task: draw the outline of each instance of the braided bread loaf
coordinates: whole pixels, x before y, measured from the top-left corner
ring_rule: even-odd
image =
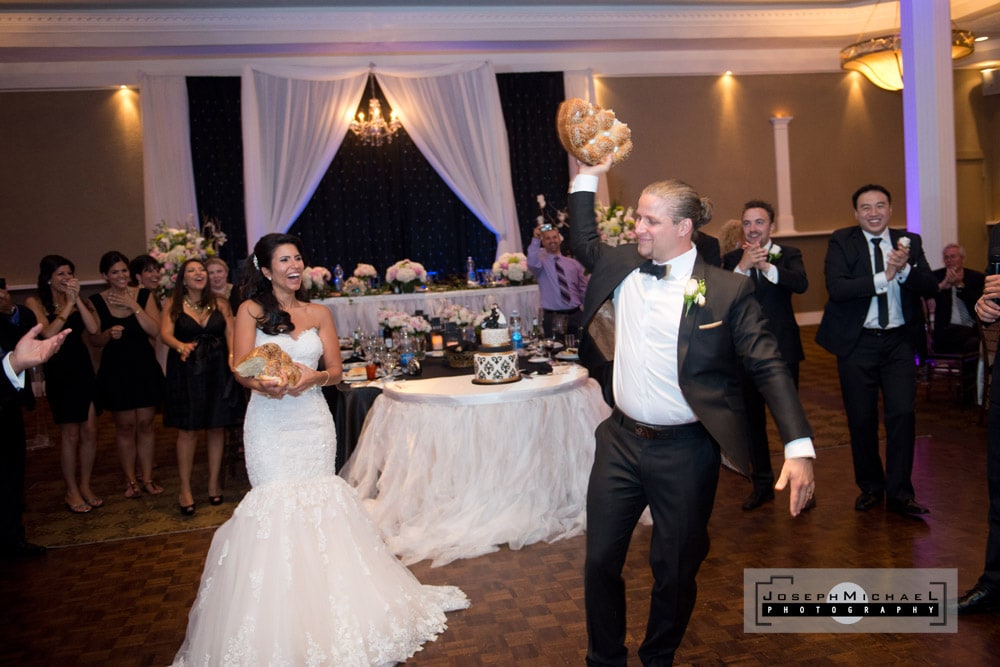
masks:
[[[617,165],[628,157],[632,149],[631,132],[627,125],[618,120],[612,110],[593,105],[580,98],[570,98],[560,104],[556,117],[556,128],[561,143],[566,150],[580,161],[590,165],[595,165],[601,162],[608,153],[613,153],[613,164]]]
[[[287,353],[274,343],[265,343],[253,350],[242,360],[235,367],[237,373],[243,377],[256,377],[263,380],[279,380],[279,384],[284,385],[286,382],[293,385],[297,383],[301,377],[301,372]]]

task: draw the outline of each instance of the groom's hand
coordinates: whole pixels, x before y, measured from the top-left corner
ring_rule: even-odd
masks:
[[[815,492],[815,485],[813,469],[813,458],[791,458],[785,460],[778,480],[774,488],[778,491],[782,491],[790,484],[790,512],[793,517],[799,515],[805,505],[813,496]]]

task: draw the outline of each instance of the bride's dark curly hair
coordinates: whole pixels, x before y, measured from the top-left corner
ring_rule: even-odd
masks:
[[[264,236],[255,244],[253,253],[244,264],[240,279],[240,293],[244,299],[250,299],[262,306],[262,314],[257,320],[259,328],[268,335],[291,332],[295,328],[289,313],[282,309],[273,292],[271,282],[263,275],[262,268],[271,268],[274,252],[279,245],[293,244],[305,261],[301,238],[288,234],[271,233]],[[294,294],[298,300],[309,301],[303,286]]]

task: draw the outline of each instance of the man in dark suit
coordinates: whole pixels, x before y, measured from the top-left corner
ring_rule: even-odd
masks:
[[[932,347],[935,352],[963,354],[977,352],[979,347],[979,337],[974,314],[976,302],[983,293],[984,273],[963,267],[967,255],[960,244],[952,243],[945,246],[942,251],[944,267],[933,272],[938,284],[938,290],[932,300]],[[971,404],[975,399],[977,364],[974,360],[962,369],[965,392],[960,398],[964,404]]]
[[[741,217],[744,239],[743,247],[727,253],[723,259],[723,268],[751,277],[755,284],[754,294],[766,318],[766,327],[777,340],[779,350],[791,373],[794,383],[798,388],[799,364],[804,354],[792,304],[792,293],[803,294],[809,285],[800,250],[787,245],[780,246],[771,240],[774,223],[774,209],[767,201],[751,200],[745,204]],[[775,498],[773,489],[774,479],[768,440],[764,398],[749,379],[743,385],[751,438],[751,462],[753,489],[742,505],[743,510],[752,510]]]
[[[26,446],[22,407],[30,398],[31,388],[24,371],[47,361],[59,349],[69,330],[44,341],[35,339],[41,329],[30,310],[13,305],[7,290],[0,290],[0,353],[2,369],[0,373],[0,557],[13,558],[36,555],[44,552],[44,548],[26,541],[22,519]]]
[[[966,592],[958,601],[958,614],[1000,612],[1000,363],[994,362],[990,386],[987,434],[987,475],[989,502],[988,519],[988,533],[984,569],[975,586]],[[1000,326],[996,323],[1000,316],[1000,275],[987,275],[984,279],[983,293],[974,306],[974,312],[986,326]],[[1000,225],[994,225],[990,232],[990,256],[1000,249]]]
[[[749,447],[739,365],[756,381],[776,416],[788,456],[776,488],[791,487],[790,512],[797,515],[814,491],[811,433],[789,372],[764,324],[750,281],[706,262],[694,249],[691,234],[711,218],[711,205],[680,180],[655,183],[645,188],[636,208],[637,243],[612,247],[601,242],[592,211],[598,176],[610,169],[610,158],[596,166],[582,166],[570,193],[571,236],[575,257],[592,272],[584,303],[584,323],[592,322],[581,346],[590,349],[589,359],[610,368],[615,410],[596,430],[596,452],[588,486],[585,584],[588,636],[587,665],[626,665],[624,584],[621,575],[633,529],[648,503],[654,521],[649,560],[655,577],[646,635],[638,653],[644,664],[671,665],[695,605],[695,576],[710,547],[707,527],[718,482],[720,459],[747,475]],[[652,274],[666,272],[662,280]]]
[[[924,256],[920,235],[888,228],[892,210],[890,193],[883,186],[871,184],[861,187],[851,196],[858,225],[838,230],[831,235],[825,260],[825,279],[829,296],[816,338],[818,344],[837,356],[839,378],[849,429],[856,482],[861,492],[855,502],[855,510],[866,511],[881,503],[885,495],[887,509],[905,515],[927,514],[929,510],[916,503],[911,478],[914,451],[916,372],[914,360],[916,340],[924,335],[921,299],[937,292],[937,284]],[[880,388],[883,400],[886,435],[886,459],[884,471],[879,453],[878,408]]]

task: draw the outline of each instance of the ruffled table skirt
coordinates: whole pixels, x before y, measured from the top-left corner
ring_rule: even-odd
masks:
[[[549,376],[538,376],[508,385],[491,386],[473,385],[468,376],[388,384],[369,412],[358,446],[341,473],[355,487],[377,526],[382,530],[390,548],[406,565],[432,558],[434,566],[495,551],[503,543],[515,550],[541,540],[549,542],[582,534],[586,524],[585,502],[588,479],[594,456],[594,430],[610,413],[597,384],[579,366],[560,366]]]

